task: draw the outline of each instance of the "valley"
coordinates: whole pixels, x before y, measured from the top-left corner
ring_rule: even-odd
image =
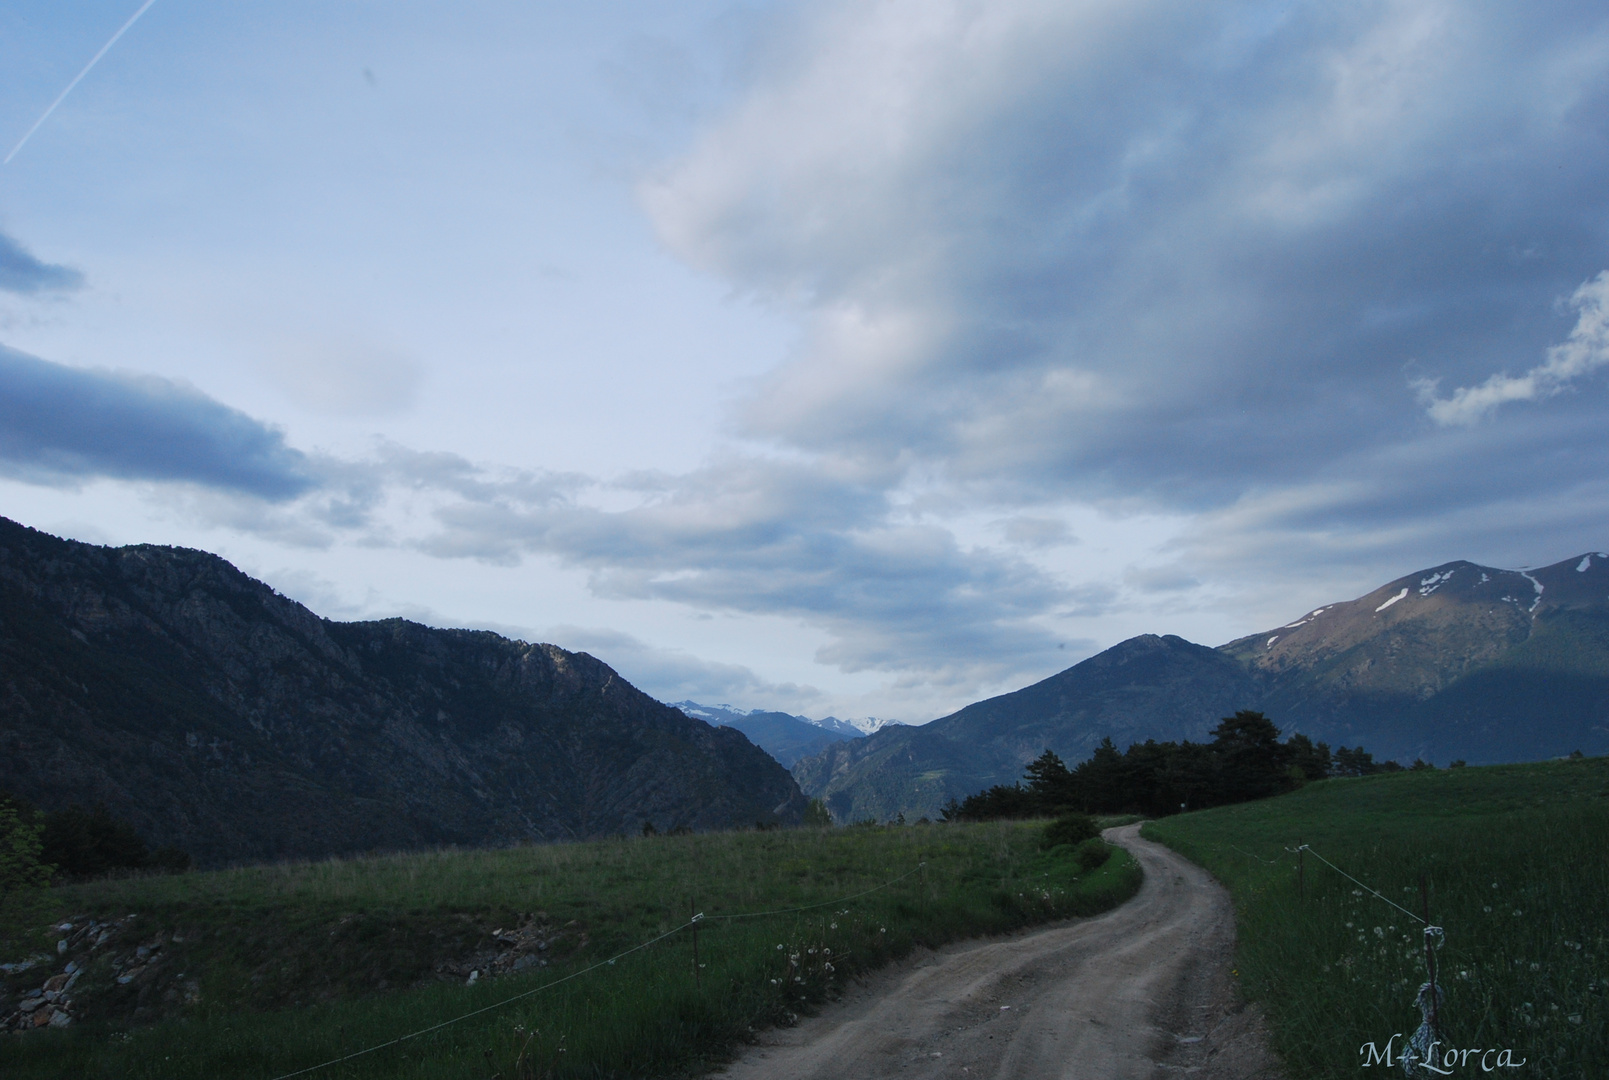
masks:
[[[830,1074],[847,1056],[877,1072],[1012,1067],[1037,1076],[1060,1048],[1211,1071],[1226,1046],[1252,1070],[1222,1076],[1339,1077],[1357,1064],[1340,1051],[1412,982],[1411,935],[1389,921],[1353,950],[1361,899],[1292,855],[1302,844],[1405,894],[1416,871],[1465,926],[1447,960],[1459,1038],[1528,1046],[1545,1034],[1557,1062],[1603,1063],[1597,964],[1609,885],[1559,868],[1603,866],[1593,847],[1609,828],[1603,770],[1609,679],[1609,561],[1595,553],[1524,573],[1450,563],[1213,650],[1167,634],[1135,637],[1036,684],[917,727],[652,700],[595,657],[482,632],[324,620],[204,551],[76,544],[0,520],[0,651],[7,661],[0,713],[0,787],[72,820],[163,849],[131,877],[5,888],[1,1064],[8,1076],[262,1076],[266,1080],[340,1060],[342,1076],[696,1075],[738,1057],[732,1076]],[[1097,747],[1205,739],[1226,717],[1251,723],[1248,703],[1268,709],[1286,734],[1399,757],[1465,754],[1462,766],[1341,779],[1304,765],[1289,794],[1168,817],[1121,834],[1134,850],[1087,869],[1035,821],[932,822],[946,802],[1014,781],[1049,749],[1075,765]],[[1235,987],[1223,981],[1230,903],[1183,855],[1224,883],[1239,913]],[[1195,951],[1141,925],[1171,903]],[[1518,919],[1472,903],[1489,876]],[[804,827],[808,798],[822,799],[840,828]],[[1570,761],[1486,765],[1548,756],[1568,745]],[[1248,998],[1266,1010],[1274,1062]],[[1104,1021],[1058,1028],[1071,1008]],[[1028,935],[980,945],[974,940],[1046,924]],[[1217,1020],[1198,1034],[1188,1015],[1205,1009]],[[6,828],[27,843],[20,802]],[[998,1016],[1008,986],[1024,1007]],[[1135,1030],[1178,1036],[1136,1044]]]

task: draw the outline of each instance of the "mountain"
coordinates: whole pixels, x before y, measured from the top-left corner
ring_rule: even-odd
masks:
[[[844,720],[833,717],[829,717],[811,722],[841,730],[852,737],[873,734],[888,727],[906,726],[904,722],[896,719],[867,716]]]
[[[788,772],[736,730],[712,726],[647,697],[593,656],[472,631],[435,629],[398,619],[351,623],[326,621],[215,556],[200,551],[144,545],[112,549],[57,539],[0,517],[0,786],[47,809],[102,803],[154,845],[177,845],[202,864],[454,844],[476,846],[639,832],[645,820],[661,831],[797,822],[805,802]]]
[[[1609,749],[1609,556],[1591,552],[1535,571],[1501,570],[1460,561],[1448,563],[1398,579],[1356,600],[1318,609],[1287,625],[1229,643],[1220,649],[1266,680],[1262,708],[1312,736],[1404,758],[1463,758],[1475,763],[1529,760],[1581,750],[1599,752]]]
[[[801,758],[820,752],[834,743],[864,736],[859,730],[835,718],[819,721],[775,711],[735,709],[728,705],[706,706],[690,701],[682,701],[674,706],[688,715],[718,725],[736,729],[787,768]]]
[[[935,814],[945,802],[1021,776],[1023,766],[1048,747],[1070,763],[1084,759],[1101,739],[1110,736],[1120,749],[1143,740],[1202,740],[1217,719],[1241,709],[1261,709],[1285,731],[1340,745],[1363,745],[1378,757],[1483,763],[1530,760],[1572,752],[1609,753],[1609,556],[1593,552],[1535,571],[1502,570],[1456,561],[1400,578],[1358,599],[1319,608],[1286,625],[1212,649],[1169,636],[1135,637],[1028,688],[974,704],[924,726],[894,729],[830,748],[794,764],[793,773],[807,795],[823,798],[838,821]]]
[[[1021,776],[1023,766],[1049,746],[1069,762],[1084,759],[1107,734],[1123,745],[1148,738],[1204,737],[1221,716],[1231,714],[1256,695],[1257,680],[1239,663],[1218,651],[1171,636],[1144,635],[1129,640],[1028,688],[977,703],[927,725],[890,728],[855,742],[837,745],[795,764],[793,773],[807,795],[823,798],[836,821],[847,822],[870,817],[885,820],[899,813],[933,816],[948,801]]]

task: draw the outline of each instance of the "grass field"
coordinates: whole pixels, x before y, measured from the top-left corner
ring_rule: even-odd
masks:
[[[1308,856],[1298,882],[1297,841],[1413,913],[1420,912],[1420,874],[1429,882],[1431,921],[1446,930],[1437,958],[1446,1001],[1439,1017],[1450,1048],[1509,1049],[1523,1068],[1495,1068],[1496,1056],[1484,1058],[1493,1075],[1603,1080],[1609,1069],[1609,758],[1402,774],[1319,782],[1281,798],[1185,815],[1149,824],[1143,831],[1211,870],[1234,893],[1239,931],[1238,972],[1247,995],[1263,1004],[1293,1080],[1362,1076],[1360,1046],[1410,1034],[1421,1020],[1413,998],[1426,973],[1420,923]],[[1451,1075],[1483,1075],[1480,1054],[1459,1058]]]
[[[90,964],[84,983],[99,977],[103,996],[86,993],[86,1020],[71,1027],[0,1038],[0,1073],[9,1078],[274,1078],[535,990],[530,996],[404,1043],[318,1071],[318,1077],[434,1078],[656,1076],[686,1073],[723,1056],[757,1029],[784,1022],[833,994],[843,981],[913,948],[1108,909],[1138,889],[1139,869],[1123,852],[1081,878],[1066,851],[1040,853],[1038,824],[992,823],[699,835],[323,862],[106,882],[49,890],[52,920],[127,919],[138,939],[161,944],[150,967],[126,987]],[[543,936],[547,966],[469,984],[433,975],[441,955],[495,947],[490,930],[517,926]],[[129,994],[160,965],[172,992],[142,1007],[166,1018],[142,1026],[127,1023]],[[538,989],[684,924],[692,908],[701,912],[696,979],[692,935],[686,930],[560,985]],[[734,919],[722,917],[808,906],[809,910]]]

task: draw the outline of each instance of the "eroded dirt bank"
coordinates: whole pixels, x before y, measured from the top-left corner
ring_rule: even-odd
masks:
[[[1144,868],[1145,882],[1133,901],[1103,915],[1017,936],[923,953],[868,980],[840,1001],[793,1028],[770,1033],[718,1076],[719,1080],[878,1080],[884,1078],[974,1077],[995,1080],[1146,1080],[1186,1076],[1194,1080],[1278,1080],[1280,1074],[1256,1012],[1237,1003],[1230,976],[1235,929],[1229,895],[1207,873],[1162,846],[1142,840],[1137,825],[1106,831],[1107,838],[1131,850]]]

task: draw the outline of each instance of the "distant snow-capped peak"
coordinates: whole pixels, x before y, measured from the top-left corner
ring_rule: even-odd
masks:
[[[903,723],[897,720],[872,717],[841,719],[836,717],[814,718],[806,716],[782,713],[796,720],[833,732],[858,737],[871,734],[885,727]],[[688,700],[671,704],[686,714],[713,724],[719,724],[760,714],[783,712],[775,709],[748,709],[736,707],[729,704],[706,705]]]

